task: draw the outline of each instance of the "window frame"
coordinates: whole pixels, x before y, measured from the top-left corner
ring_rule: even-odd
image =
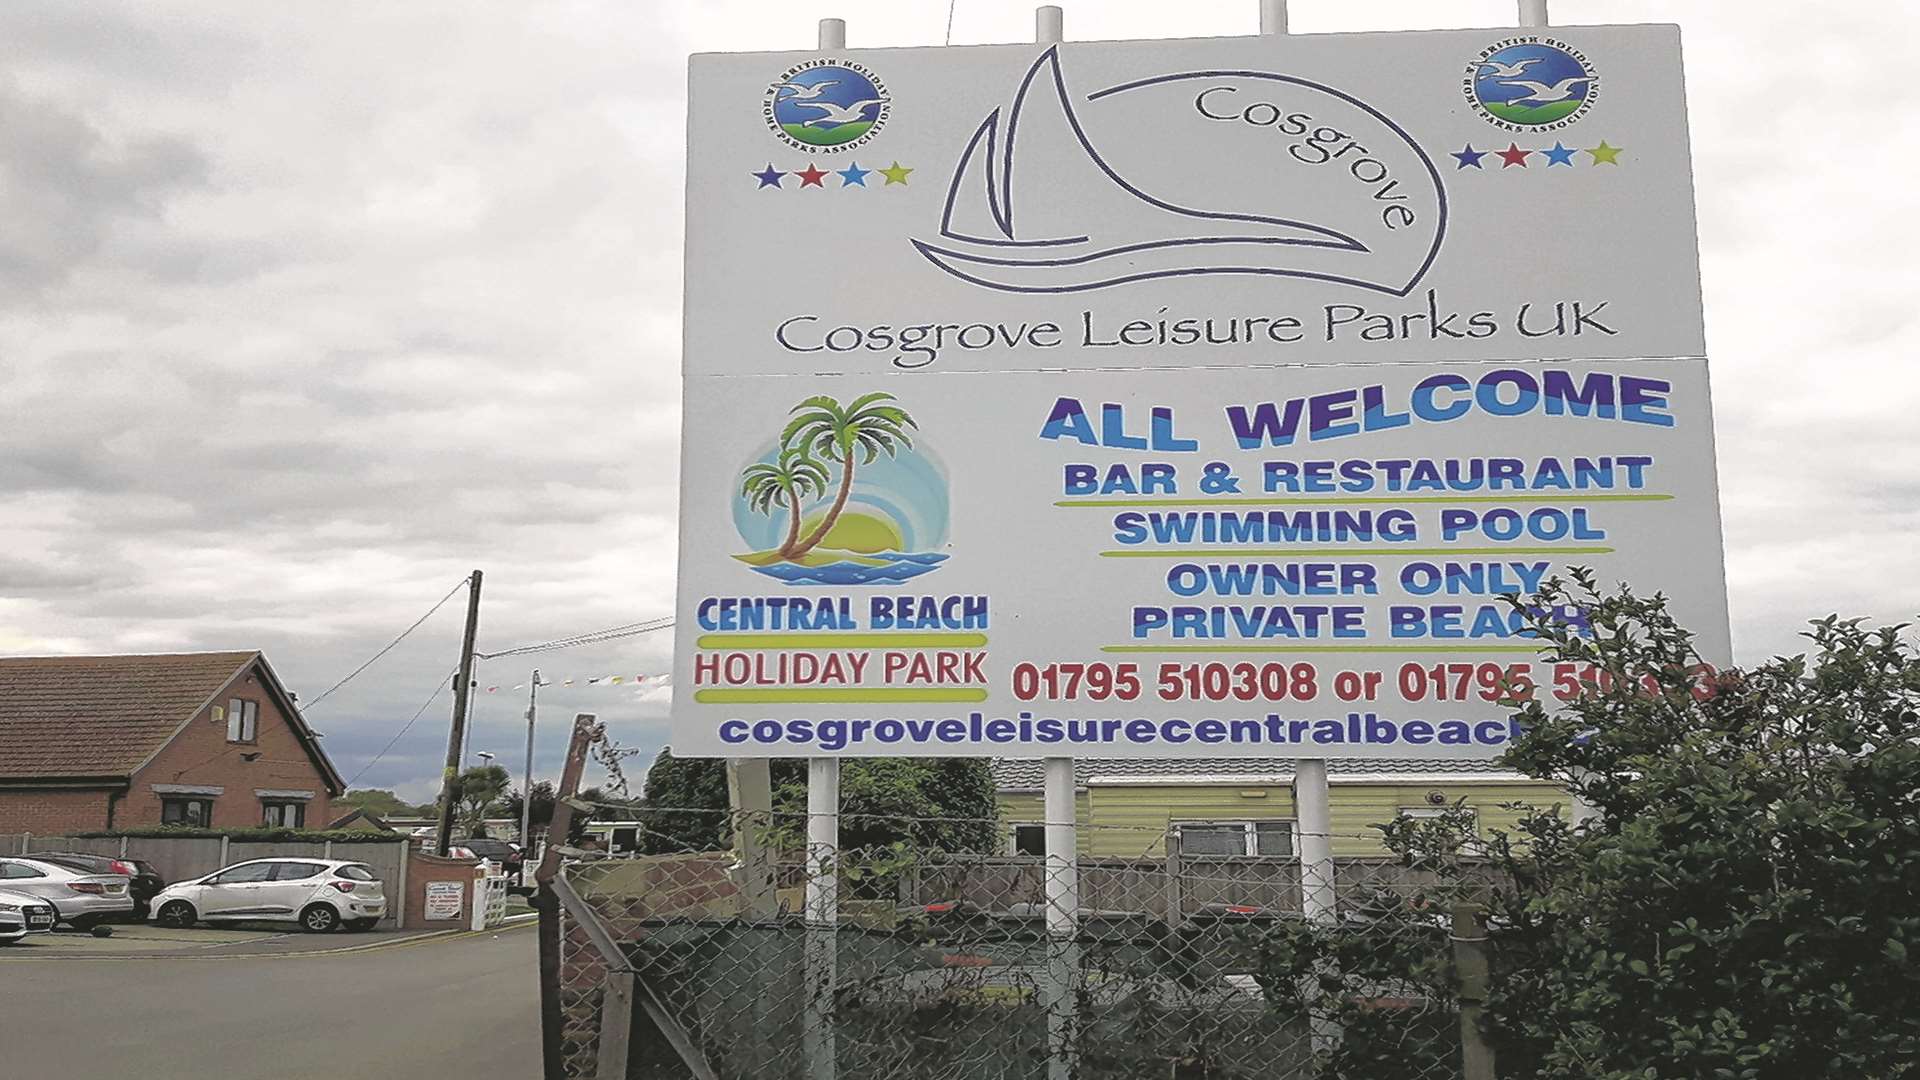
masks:
[[[1181,836],[1180,858],[1215,859],[1235,858],[1298,859],[1298,822],[1296,818],[1229,818],[1217,819],[1177,820],[1169,823]],[[1187,828],[1223,830],[1231,827],[1240,829],[1242,836],[1241,852],[1232,854],[1192,853],[1186,850],[1185,835]],[[1259,852],[1259,829],[1261,825],[1286,827],[1289,851],[1283,855],[1264,855]]]
[[[1045,823],[1037,821],[1008,821],[1007,846],[1008,855],[1018,857],[1045,856]],[[1037,852],[1022,852],[1020,844],[1020,833],[1022,829],[1030,829],[1039,830],[1039,843]]]
[[[275,883],[312,880],[328,872],[328,868],[323,862],[303,861],[274,862],[269,881]],[[312,867],[304,873],[294,874],[288,872],[297,867]]]
[[[239,885],[271,883],[276,864],[266,861],[239,864],[223,869],[202,882],[203,885],[219,887]],[[221,880],[242,869],[251,873],[256,871],[263,872],[261,877],[242,880]]]
[[[261,798],[260,802],[262,807],[261,818],[263,827],[272,828],[305,829],[305,818],[306,800],[275,798]],[[290,808],[292,811],[293,823],[277,822],[273,820],[273,813],[276,809],[284,811]]]
[[[161,804],[160,824],[164,826],[174,825],[192,828],[210,828],[213,814],[214,797],[203,795],[179,794],[163,794],[159,796]],[[168,820],[168,810],[171,805],[177,805],[187,808],[178,820]],[[204,807],[203,819],[198,822],[191,820],[190,808],[196,804]]]
[[[227,707],[227,742],[237,744],[256,744],[258,740],[258,703],[246,698],[235,697],[228,700]]]

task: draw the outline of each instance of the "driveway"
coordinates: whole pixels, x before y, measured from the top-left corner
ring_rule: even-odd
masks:
[[[541,1070],[535,933],[528,924],[475,934],[396,939],[369,948],[318,954],[303,951],[209,958],[205,953],[124,958],[99,962],[33,962],[41,953],[21,955],[19,945],[0,961],[0,1016],[6,1017],[5,1075],[201,1080],[211,1077],[271,1077],[275,1080],[338,1080],[341,1076],[400,1077],[460,1076],[463,1080],[536,1080]],[[376,935],[337,935],[363,944]]]

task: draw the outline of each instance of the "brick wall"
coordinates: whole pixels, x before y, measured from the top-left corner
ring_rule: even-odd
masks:
[[[161,798],[152,785],[186,785],[224,789],[214,797],[210,826],[218,828],[259,827],[264,819],[259,789],[311,791],[315,796],[306,803],[305,828],[323,830],[331,819],[331,803],[320,772],[263,685],[263,676],[251,670],[240,675],[214,699],[223,716],[217,721],[212,707],[204,710],[133,778],[132,788],[116,812],[115,827],[129,828],[161,824]],[[256,739],[249,743],[228,743],[225,712],[234,698],[255,702],[258,712]]]
[[[84,830],[96,830],[107,828],[107,811],[110,793],[106,790],[13,789],[0,791],[0,833],[32,833],[40,835],[52,835]]]

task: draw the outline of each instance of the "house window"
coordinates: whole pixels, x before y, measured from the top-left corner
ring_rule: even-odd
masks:
[[[227,711],[227,741],[249,743],[257,741],[258,706],[256,702],[239,698],[229,700]]]
[[[1291,857],[1294,853],[1293,822],[1273,820],[1249,821],[1176,822],[1180,840],[1180,852],[1183,856],[1246,857]]]
[[[161,824],[166,825],[175,825],[195,827],[206,827],[211,821],[212,799],[195,797],[161,797]]]
[[[1011,854],[1018,856],[1045,856],[1045,825],[1038,823],[1014,823],[1011,828],[1010,842],[1011,846]]]
[[[305,801],[262,800],[263,824],[268,827],[299,829],[305,827]]]

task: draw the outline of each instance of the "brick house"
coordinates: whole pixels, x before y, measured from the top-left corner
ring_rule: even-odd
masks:
[[[344,783],[263,655],[253,652],[0,658],[0,833],[57,833],[173,824],[222,828],[274,826],[324,828],[331,819],[331,800],[344,793]]]

